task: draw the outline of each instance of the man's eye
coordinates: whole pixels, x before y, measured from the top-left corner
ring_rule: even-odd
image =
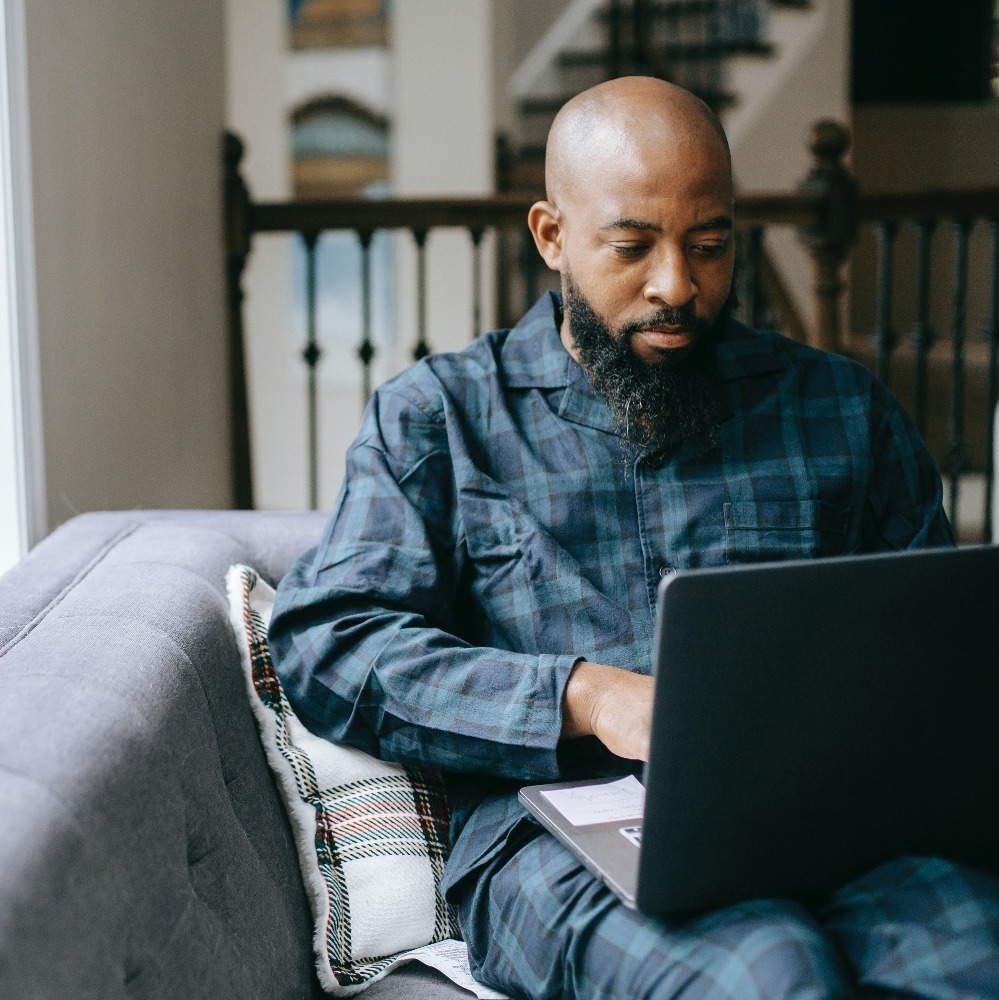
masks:
[[[636,256],[643,252],[646,248],[646,244],[613,244],[614,251],[619,255],[627,257]]]
[[[721,243],[699,243],[694,245],[692,249],[696,253],[702,256],[708,257],[721,256],[727,250],[728,244],[726,241]]]

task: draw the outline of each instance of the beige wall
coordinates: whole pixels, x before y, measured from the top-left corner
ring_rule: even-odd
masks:
[[[995,187],[999,178],[999,101],[980,104],[897,106],[861,106],[855,109],[853,167],[862,192],[893,193]],[[981,219],[970,233],[968,335],[976,341],[986,319],[990,298],[991,235]],[[949,225],[940,225],[932,240],[934,249],[930,297],[933,325],[938,336],[948,337],[952,323],[953,239]],[[904,227],[898,235],[893,325],[899,333],[907,333],[915,317],[915,239],[910,227]],[[858,328],[861,317],[875,315],[874,235],[866,226],[858,242],[852,269],[852,308],[855,332],[862,335],[871,331]]]
[[[855,109],[853,166],[860,188],[867,193],[906,193],[947,189],[970,189],[996,186],[999,157],[999,101],[980,104],[860,106]],[[964,390],[965,444],[976,464],[984,460],[986,415],[987,344],[982,335],[990,311],[993,237],[984,219],[976,220],[969,241]],[[931,354],[930,405],[937,415],[928,430],[928,442],[939,459],[947,452],[948,414],[952,396],[950,342],[954,327],[953,301],[955,254],[954,232],[948,220],[942,220],[933,236],[929,290],[930,326],[938,340]],[[892,386],[906,404],[912,399],[913,367],[910,338],[916,311],[916,240],[912,225],[900,226],[895,245],[891,327],[901,341],[892,370]],[[855,347],[869,346],[877,307],[877,248],[872,227],[863,226],[850,265],[850,326]]]
[[[916,191],[947,187],[995,186],[999,172],[999,100],[986,103],[858,106],[854,111],[854,169],[863,188],[875,191]]]
[[[849,125],[850,5],[838,0],[816,0],[806,9],[772,7],[771,14],[771,39],[777,51],[773,60],[744,55],[731,62],[729,88],[740,96],[733,108],[723,116],[731,144],[736,182],[741,190],[748,192],[795,190],[812,165],[807,143],[813,122],[827,117]],[[772,227],[766,235],[767,246],[803,322],[808,326],[815,324],[812,266],[793,229]]]
[[[101,0],[83,4],[54,0],[32,0],[25,5],[38,297],[39,349],[50,527],[79,511],[105,508],[226,506],[230,501],[223,268],[221,255],[219,150],[224,118],[223,12],[221,0],[172,0],[168,3]]]

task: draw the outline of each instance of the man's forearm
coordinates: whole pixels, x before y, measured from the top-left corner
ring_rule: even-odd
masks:
[[[286,694],[305,725],[320,736],[349,744],[386,759],[528,780],[556,780],[561,698],[574,659],[569,656],[523,654],[472,645],[439,628],[413,612],[378,607],[358,595],[303,584],[279,588],[270,630],[271,648]]]

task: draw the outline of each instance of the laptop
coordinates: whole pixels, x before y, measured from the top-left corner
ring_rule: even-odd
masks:
[[[654,704],[650,757],[640,780],[635,776],[530,786],[519,792],[524,806],[629,905],[653,916],[714,908],[756,897],[816,898],[901,855],[936,855],[987,870],[999,870],[999,545],[687,571],[662,581],[658,596]]]

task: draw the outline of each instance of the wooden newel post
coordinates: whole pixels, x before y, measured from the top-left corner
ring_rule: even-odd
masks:
[[[808,175],[799,186],[799,192],[822,196],[814,223],[799,228],[799,234],[813,260],[816,305],[814,325],[809,334],[809,341],[813,346],[832,351],[840,351],[843,345],[841,307],[842,295],[846,287],[841,276],[841,270],[856,238],[858,193],[856,181],[841,161],[850,144],[850,135],[846,128],[833,120],[824,119],[813,124],[809,145],[815,161]]]
[[[224,233],[227,268],[228,355],[230,404],[231,466],[233,506],[238,509],[253,509],[253,495],[242,306],[243,302],[242,276],[250,249],[250,222],[251,200],[239,169],[244,153],[244,143],[232,133],[226,132],[224,136]]]

